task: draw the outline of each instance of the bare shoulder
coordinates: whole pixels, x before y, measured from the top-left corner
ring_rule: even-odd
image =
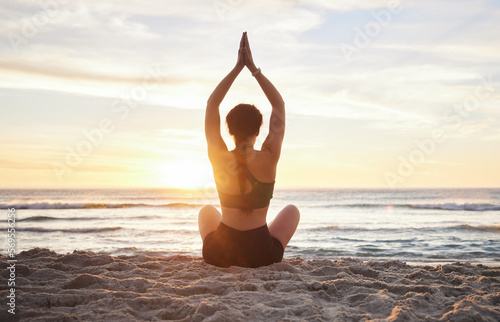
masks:
[[[220,149],[213,153],[209,153],[209,158],[211,163],[214,170],[219,170],[228,167],[230,163],[234,162],[234,158],[231,152],[227,150]]]
[[[255,151],[255,157],[250,159],[249,162],[252,172],[256,177],[264,179],[263,181],[273,181],[275,177],[278,159],[271,152],[267,150],[263,150],[259,151]]]
[[[272,150],[268,149],[263,146],[262,150],[256,151],[256,162],[262,164],[272,164],[277,163],[276,155]]]
[[[268,140],[266,140],[262,146],[260,153],[261,155],[261,159],[267,162],[273,163],[277,164],[281,154],[281,144],[269,144]]]

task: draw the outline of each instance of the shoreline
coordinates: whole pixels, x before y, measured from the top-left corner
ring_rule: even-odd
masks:
[[[451,259],[447,260],[423,261],[420,260],[414,261],[403,258],[373,257],[339,256],[333,256],[329,257],[325,256],[308,257],[292,254],[290,255],[291,251],[285,251],[283,260],[291,260],[295,259],[308,260],[340,260],[343,258],[355,258],[364,262],[371,261],[388,261],[395,260],[403,262],[411,266],[430,266],[435,267],[439,265],[445,265],[458,263],[462,264],[481,265],[494,268],[500,268],[500,261],[483,261],[463,260]],[[192,253],[163,253],[160,251],[150,251],[144,250],[143,252],[127,253],[126,252],[120,253],[121,252],[116,253],[103,251],[95,252],[98,254],[114,256],[114,257],[121,256],[134,256],[138,255],[159,256],[165,257],[174,256],[188,256],[202,260],[201,249],[196,255]]]
[[[204,263],[200,257],[181,255],[164,256],[132,255],[113,256],[86,251],[59,254],[48,249],[36,248],[19,253],[16,258],[16,317],[25,321],[64,320],[113,320],[128,321],[166,319],[185,321],[252,320],[310,320],[315,321],[334,320],[343,321],[381,319],[399,321],[440,320],[471,320],[500,321],[500,268],[464,263],[452,263],[435,266],[410,265],[398,260],[363,260],[356,258],[342,258],[337,260],[321,259],[308,260],[297,257],[285,258],[283,262],[255,269],[238,267],[220,268]],[[8,280],[7,257],[2,255],[0,284],[7,285]],[[12,320],[6,305],[0,312],[0,320]],[[7,296],[6,290],[1,290],[0,295]]]
[[[406,261],[407,264],[411,266],[429,266],[433,267],[446,265],[451,264],[469,264],[475,266],[481,265],[487,267],[492,268],[496,268],[500,269],[500,263],[483,262],[465,261],[459,261],[439,262],[412,262]]]
[[[286,250],[283,260],[292,260],[296,259],[307,260],[330,260],[335,261],[344,258],[353,258],[361,260],[362,262],[375,261],[389,261],[394,260],[403,262],[411,266],[429,266],[433,267],[459,263],[460,264],[481,265],[493,268],[500,268],[500,261],[491,262],[483,261],[475,261],[463,260],[463,261],[452,259],[445,261],[412,261],[398,258],[358,257],[343,256],[337,257],[303,257],[299,255],[292,255],[287,257],[287,252]],[[160,256],[164,257],[177,256],[188,256],[197,259],[202,260],[202,255],[195,255],[188,253],[173,253],[163,254],[160,252],[149,252],[147,251],[130,254],[126,253],[111,253],[103,251],[97,252],[97,254],[108,255],[115,257],[120,256],[134,256],[143,254],[150,256]]]

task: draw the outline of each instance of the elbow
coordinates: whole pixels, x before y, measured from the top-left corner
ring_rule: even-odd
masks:
[[[217,114],[218,112],[218,110],[220,102],[218,103],[214,102],[214,100],[211,96],[207,101],[207,110],[210,109],[217,109]]]
[[[213,105],[214,100],[214,96],[213,93],[212,93],[207,100],[207,106]]]
[[[280,97],[280,98],[277,104],[277,107],[284,110],[285,108],[285,104],[284,100]]]
[[[282,113],[286,112],[285,111],[285,104],[284,100],[280,99],[282,100],[280,100],[274,104],[272,105],[273,109],[274,109],[281,112]]]

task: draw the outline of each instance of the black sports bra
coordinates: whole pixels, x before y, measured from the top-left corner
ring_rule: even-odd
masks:
[[[238,165],[240,170],[239,175],[239,182],[241,194],[237,195],[225,193],[217,186],[218,195],[220,200],[221,206],[229,208],[256,209],[268,207],[273,196],[274,182],[268,183],[262,182],[256,179],[248,170],[247,165],[236,157]],[[250,183],[252,188],[250,192],[245,194],[247,178]]]

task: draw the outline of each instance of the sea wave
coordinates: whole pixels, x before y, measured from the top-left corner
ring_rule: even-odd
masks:
[[[358,227],[346,226],[328,225],[330,226],[325,226],[313,227],[304,229],[305,231],[312,232],[327,232],[331,231],[344,232],[352,232],[354,233],[371,232],[375,231],[380,232],[384,231],[389,232],[399,231],[407,229],[409,228],[403,227],[388,228],[386,227]],[[418,230],[418,228],[411,228],[411,230]],[[429,228],[421,228],[426,230]]]
[[[350,208],[384,208],[388,206],[389,205],[384,204],[368,203],[361,203],[347,204],[343,204],[339,203],[341,204],[321,204],[309,206],[309,207],[314,208],[343,208],[341,207]]]
[[[9,204],[0,204],[0,209],[14,208],[17,209],[95,209],[118,208],[145,207],[175,208],[196,208],[204,206],[200,204],[182,203],[155,204],[135,203],[52,203],[42,202],[40,203]]]
[[[18,222],[31,222],[54,221],[76,221],[80,220],[84,221],[97,220],[106,220],[106,217],[64,217],[42,216],[31,216],[25,218],[17,219]],[[114,216],[113,218],[116,220],[120,219],[124,220],[139,219],[154,219],[163,218],[163,216],[153,215],[142,215],[140,216],[136,216],[118,217]]]
[[[447,210],[478,211],[496,211],[500,210],[500,205],[496,204],[492,204],[478,203],[479,204],[471,203],[458,204],[456,203],[444,203],[442,204],[420,204],[408,205],[409,207],[419,209],[432,209],[443,210]]]
[[[133,203],[64,203],[37,202],[33,203],[11,204],[0,204],[0,209],[14,208],[17,209],[107,209],[126,208],[141,207],[164,208],[200,208],[204,204],[178,202],[163,204]],[[478,203],[449,203],[433,204],[429,203],[415,204],[402,204],[366,203],[354,203],[352,204],[323,204],[308,206],[312,208],[362,208],[366,209],[395,208],[406,208],[426,210],[470,211],[500,211],[500,204]]]
[[[113,227],[91,228],[51,228],[31,227],[25,227],[21,228],[16,228],[16,231],[24,231],[44,233],[56,232],[73,233],[94,233],[99,232],[114,231],[122,229],[122,227]]]
[[[472,230],[481,231],[496,232],[500,233],[500,225],[478,225],[460,224],[456,225],[437,227],[428,227],[424,226],[420,227],[375,227],[363,227],[341,226],[332,225],[307,228],[306,227],[305,231],[312,232],[326,232],[330,231],[347,232],[361,233],[366,232],[373,232],[375,231],[381,233],[385,232],[389,233],[401,231],[405,231],[422,232],[422,234],[430,232],[438,232],[444,230]]]
[[[61,217],[43,216],[33,216],[24,218],[21,219],[17,219],[18,222],[23,222],[28,221],[32,222],[49,221],[66,220],[64,221],[79,220],[87,220],[85,221],[99,219],[99,217],[69,217],[65,218]]]
[[[460,225],[449,227],[452,229],[465,230],[469,230],[484,231],[495,232],[500,233],[500,225],[481,225],[475,226],[467,224],[462,224],[464,225]]]
[[[456,203],[428,204],[395,204],[373,203],[361,203],[357,204],[356,203],[352,204],[327,204],[310,206],[313,208],[368,208],[407,208],[429,210],[436,210],[467,211],[500,211],[500,204],[476,203],[466,203],[462,204]]]

